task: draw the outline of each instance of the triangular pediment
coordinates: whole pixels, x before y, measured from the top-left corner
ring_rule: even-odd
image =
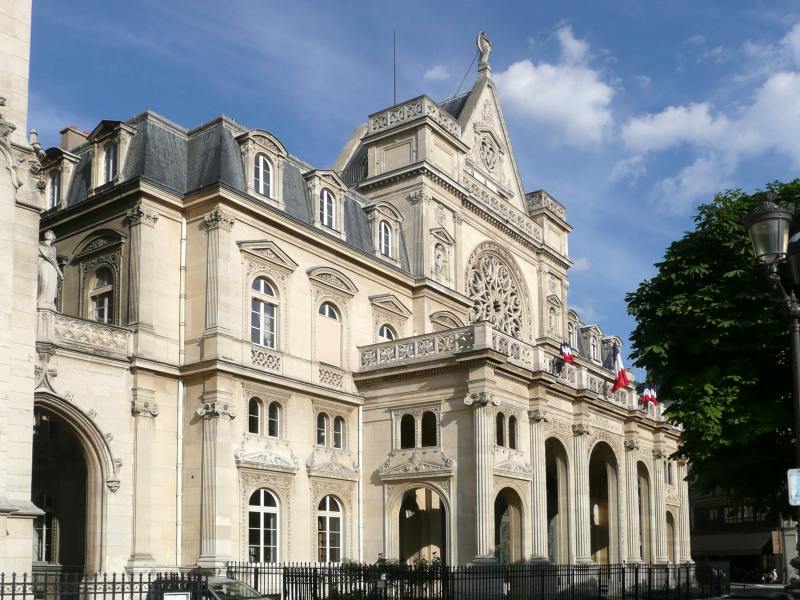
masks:
[[[368,297],[373,307],[379,308],[399,316],[403,318],[407,318],[411,315],[411,311],[407,308],[392,294],[382,294]]]
[[[445,243],[449,245],[455,245],[455,240],[445,228],[440,227],[431,230],[431,235],[436,239]]]
[[[265,261],[271,264],[287,271],[293,271],[297,268],[298,264],[293,260],[282,250],[277,245],[274,241],[268,240],[263,240],[259,241],[242,241],[238,242],[241,251],[251,256]]]
[[[310,181],[317,177],[322,183],[322,187],[326,185],[339,189],[341,191],[347,190],[347,186],[338,174],[333,170],[315,169],[302,174],[306,181]]]
[[[345,275],[335,269],[328,267],[315,267],[307,271],[309,280],[354,297],[358,290],[354,283]]]
[[[562,306],[562,302],[559,297],[555,294],[550,294],[547,296],[547,300],[550,304],[561,307]]]

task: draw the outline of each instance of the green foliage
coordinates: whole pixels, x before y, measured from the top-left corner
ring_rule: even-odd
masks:
[[[756,263],[743,218],[757,206],[762,194],[747,195],[737,189],[717,195],[712,202],[699,206],[694,229],[670,245],[654,277],[641,283],[636,291],[627,295],[628,311],[638,322],[631,336],[634,362],[648,371],[649,378],[657,384],[660,398],[675,401],[667,413],[673,421],[684,426],[683,444],[677,455],[689,458],[697,490],[706,493],[718,488],[735,497],[753,499],[774,510],[786,509],[785,472],[793,463],[793,407],[791,393],[791,356],[788,324],[783,318],[778,294],[770,289],[763,269]],[[774,183],[767,186],[778,193],[778,202],[800,204],[800,179],[787,184]]]

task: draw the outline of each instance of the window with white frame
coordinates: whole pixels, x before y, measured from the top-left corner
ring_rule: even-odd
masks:
[[[261,433],[262,413],[262,401],[258,398],[250,398],[248,405],[248,433],[258,435]]]
[[[323,188],[320,194],[319,220],[322,225],[332,229],[336,229],[336,200],[332,192],[328,188]]]
[[[571,321],[568,325],[568,342],[571,348],[575,351],[577,351],[577,339],[576,332],[574,324]]]
[[[114,317],[114,277],[110,268],[103,267],[94,272],[93,281],[89,293],[90,304],[91,308],[91,318],[97,322],[106,323],[113,323]]]
[[[391,341],[396,340],[397,336],[393,328],[390,325],[384,324],[379,327],[378,337],[383,341]]]
[[[316,430],[316,441],[317,445],[323,446],[327,445],[328,439],[329,416],[325,413],[319,413],[317,417]]]
[[[52,171],[49,177],[48,188],[48,208],[50,209],[58,207],[61,201],[61,171],[57,169]]]
[[[267,435],[270,437],[276,438],[280,437],[280,431],[282,408],[280,404],[276,401],[272,401],[268,406],[267,415]]]
[[[329,302],[323,302],[319,308],[319,314],[330,319],[337,321],[339,320],[338,312],[333,304]]]
[[[251,342],[269,348],[275,349],[277,342],[277,324],[278,314],[277,297],[273,287],[265,277],[258,277],[252,282],[251,315]]]
[[[272,165],[268,158],[263,154],[258,154],[255,156],[254,173],[254,188],[257,193],[264,196],[271,197],[272,193],[273,170]]]
[[[248,511],[248,562],[265,563],[277,562],[279,558],[279,523],[280,511],[277,497],[268,489],[262,488],[255,491],[250,497]]]
[[[392,229],[388,221],[382,220],[379,225],[379,248],[382,255],[392,258]]]
[[[345,440],[345,422],[344,418],[340,416],[335,416],[333,423],[333,447],[340,449],[344,448]]]
[[[117,175],[117,144],[114,142],[107,142],[103,147],[103,183],[112,182]]]
[[[598,345],[597,338],[593,335],[590,339],[590,353],[592,360],[599,361]]]
[[[337,563],[341,561],[342,550],[343,517],[340,503],[332,496],[328,495],[323,498],[318,507],[318,562]]]

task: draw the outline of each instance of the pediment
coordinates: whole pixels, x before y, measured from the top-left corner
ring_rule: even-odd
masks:
[[[562,302],[559,297],[555,294],[549,294],[547,297],[547,301],[551,304],[560,307],[562,306]]]
[[[440,227],[431,230],[430,232],[431,236],[447,245],[455,246],[455,240],[445,228]]]
[[[402,222],[403,220],[402,214],[393,206],[386,202],[379,202],[364,208],[365,212],[369,215],[377,214],[397,222]]]
[[[350,451],[338,449],[319,447],[315,447],[313,452],[306,462],[306,468],[309,475],[336,478],[357,479],[359,474],[359,467]]]
[[[244,442],[234,453],[234,457],[237,467],[245,467],[255,469],[273,470],[290,473],[296,473],[299,468],[297,457],[287,447],[288,453],[282,453],[268,446],[254,450],[245,450]]]
[[[280,156],[285,157],[288,155],[287,150],[277,137],[267,131],[259,129],[253,129],[239,136],[237,140],[240,144],[246,141],[250,141],[258,146]]]
[[[598,326],[594,324],[593,324],[581,327],[581,332],[585,334],[593,334],[598,336],[602,338],[602,332]]]
[[[414,478],[437,476],[449,476],[453,474],[455,467],[455,462],[447,456],[444,452],[437,448],[425,448],[409,450],[399,450],[391,452],[385,461],[378,470],[379,476],[382,480]]]
[[[330,267],[315,267],[307,271],[309,280],[348,295],[353,296],[359,291],[351,279],[342,273]]]
[[[411,311],[407,308],[392,294],[383,294],[379,295],[374,295],[369,297],[370,302],[374,308],[382,309],[403,318],[407,318],[411,316]]]
[[[294,271],[299,265],[291,257],[278,247],[274,241],[267,240],[261,241],[242,241],[238,242],[241,251],[252,256],[265,261],[286,271]]]
[[[446,329],[454,329],[464,327],[464,321],[454,313],[450,311],[443,310],[432,313],[429,318],[432,324],[437,325]]]
[[[341,191],[345,191],[347,186],[338,174],[333,170],[314,169],[303,174],[304,178],[307,182],[317,177],[322,183],[321,187],[328,186],[333,187]]]

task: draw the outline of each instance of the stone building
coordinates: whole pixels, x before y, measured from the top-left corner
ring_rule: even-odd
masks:
[[[440,103],[424,95],[375,113],[357,129],[331,169],[316,169],[291,154],[275,135],[220,117],[189,130],[149,111],[125,121],[103,120],[89,133],[66,127],[59,146],[45,151],[37,176],[47,208],[41,219],[43,277],[36,326],[36,376],[29,406],[35,424],[28,493],[34,565],[45,563],[96,571],[181,566],[219,567],[227,561],[374,561],[380,554],[406,561],[437,556],[448,562],[549,560],[557,562],[681,562],[690,561],[686,467],[667,458],[677,449],[681,433],[652,408],[643,410],[632,387],[611,394],[612,373],[601,366],[603,357],[618,340],[567,308],[568,233],[565,207],[544,191],[524,192],[488,62],[489,40],[480,35],[478,78],[470,92]],[[574,367],[558,362],[562,338],[578,350]]]

